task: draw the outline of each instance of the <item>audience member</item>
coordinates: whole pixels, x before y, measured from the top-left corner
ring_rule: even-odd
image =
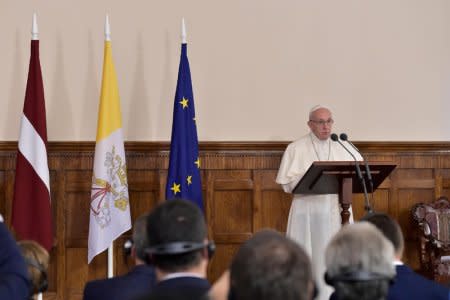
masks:
[[[108,279],[96,280],[87,283],[84,290],[84,300],[100,300],[104,299],[113,300],[132,299],[140,295],[150,292],[156,283],[154,268],[145,264],[145,251],[148,246],[146,222],[147,215],[142,215],[136,220],[134,224],[132,237],[133,241],[133,245],[131,249],[131,256],[134,260],[135,266],[131,271],[124,275]]]
[[[327,247],[325,255],[325,261],[327,270],[325,276],[326,282],[335,288],[335,293],[332,298],[343,300],[377,300],[386,299],[390,282],[391,282],[395,275],[395,271],[392,262],[394,258],[394,249],[390,242],[373,225],[366,222],[362,222],[345,226],[336,234]]]
[[[25,262],[17,245],[14,239],[4,223],[0,221],[0,295],[0,299],[12,299],[16,300],[27,299],[29,298],[30,284],[29,278]]]
[[[22,240],[17,243],[19,247],[28,269],[29,278],[31,279],[31,285],[29,289],[29,293],[30,299],[34,299],[38,294],[47,291],[48,287],[47,271],[49,263],[49,255],[46,249],[36,242],[31,240]]]
[[[199,299],[206,294],[210,287],[209,283],[206,279],[207,266],[214,249],[214,244],[207,239],[207,228],[203,214],[199,208],[190,201],[180,200],[169,200],[159,205],[150,213],[147,219],[147,231],[149,244],[147,261],[155,266],[157,280],[157,284],[150,294],[139,299]]]
[[[312,299],[314,288],[310,258],[307,255],[301,246],[295,242],[275,231],[269,230],[264,230],[257,233],[242,245],[233,259],[230,270],[230,284],[229,299],[234,300],[245,300],[249,299],[268,300],[307,300]]]
[[[387,299],[391,300],[408,299],[413,300],[418,299],[450,299],[450,291],[449,289],[423,277],[415,273],[407,266],[403,264],[401,260],[403,255],[404,247],[404,238],[400,226],[396,221],[386,214],[382,213],[373,213],[365,216],[361,221],[366,221],[375,225],[394,246],[395,256],[393,263],[396,269],[396,278],[394,282],[390,287]]]

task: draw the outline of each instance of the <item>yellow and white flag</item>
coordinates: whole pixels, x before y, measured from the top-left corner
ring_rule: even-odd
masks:
[[[122,128],[120,102],[116,75],[112,57],[111,42],[107,35],[105,42],[103,74],[99,110],[93,174],[92,183],[88,248],[88,264],[97,255],[109,247],[113,241],[123,233],[131,228],[131,222],[128,189],[124,146]]]

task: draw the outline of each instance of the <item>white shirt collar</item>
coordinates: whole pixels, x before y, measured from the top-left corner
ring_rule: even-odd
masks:
[[[162,278],[161,281],[162,281],[175,278],[184,277],[190,277],[203,278],[202,276],[196,273],[186,272],[178,272],[174,273],[171,273]]]
[[[398,260],[394,260],[393,263],[394,267],[395,266],[405,265],[404,264],[402,261]]]

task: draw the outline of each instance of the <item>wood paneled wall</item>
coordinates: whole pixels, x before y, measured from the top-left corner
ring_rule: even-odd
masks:
[[[202,167],[203,190],[209,235],[217,244],[217,250],[209,268],[209,278],[214,281],[227,266],[240,244],[261,228],[273,228],[284,232],[292,196],[284,193],[274,181],[286,142],[207,142],[199,144]],[[107,260],[105,252],[97,257],[87,266],[87,246],[90,193],[94,147],[93,142],[50,142],[49,147],[49,163],[51,179],[52,206],[55,223],[55,246],[51,253],[50,282],[49,292],[45,294],[45,299],[81,299],[84,285],[89,280],[105,277]],[[450,143],[434,142],[362,142],[356,144],[370,161],[389,161],[397,164],[397,168],[374,194],[374,209],[388,213],[399,221],[405,234],[406,242],[405,261],[415,269],[419,268],[418,244],[410,213],[412,205],[419,202],[429,202],[441,195],[450,196]],[[164,200],[168,160],[169,143],[126,142],[131,212],[133,220],[139,215],[151,209],[155,204]],[[17,144],[13,142],[1,142],[0,149],[0,209],[8,225],[10,222]],[[115,243],[115,255],[116,275],[127,272],[129,265],[123,260],[121,247],[126,237],[131,236],[129,231]],[[363,197],[355,194],[353,209],[356,220],[363,215]]]

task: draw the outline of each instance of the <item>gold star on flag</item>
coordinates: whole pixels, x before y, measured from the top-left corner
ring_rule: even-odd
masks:
[[[196,161],[195,162],[195,163],[197,166],[197,168],[200,168],[200,160],[198,157]]]
[[[186,181],[187,179],[187,184],[190,185],[192,184],[192,175],[187,176],[187,177]]]
[[[174,182],[172,187],[171,189],[173,192],[175,196],[177,194],[175,193],[181,192],[180,187],[181,184],[176,184],[176,182]]]
[[[181,101],[179,102],[182,106],[182,107],[184,110],[187,106],[188,108],[188,102],[189,100],[183,97]]]

